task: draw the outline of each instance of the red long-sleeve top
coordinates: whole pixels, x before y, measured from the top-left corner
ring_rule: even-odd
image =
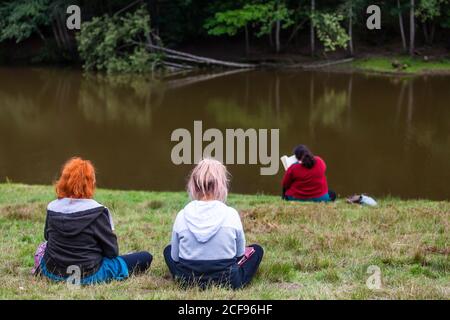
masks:
[[[298,162],[290,166],[283,177],[282,185],[285,191],[285,195],[288,196],[300,199],[308,199],[321,197],[328,192],[327,180],[325,175],[326,169],[326,164],[319,156],[315,156],[315,163],[313,167],[308,169]]]

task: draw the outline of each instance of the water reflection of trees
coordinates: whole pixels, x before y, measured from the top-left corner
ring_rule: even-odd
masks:
[[[315,132],[318,127],[329,128],[341,131],[345,130],[349,131],[351,128],[352,110],[353,75],[348,75],[348,84],[345,86],[338,86],[335,81],[329,82],[327,77],[324,81],[317,81],[314,73],[310,74],[309,95],[309,130],[311,135],[314,136]]]
[[[67,105],[71,98],[70,91],[75,78],[72,71],[63,69],[29,68],[16,68],[12,69],[6,68],[0,71],[0,110],[2,123],[10,125],[12,124],[24,132],[30,131],[37,127],[49,126],[42,119],[46,117],[54,116],[54,106],[63,106]]]
[[[358,75],[337,75],[325,76],[318,74],[297,72],[290,75],[296,79],[289,78],[289,74],[278,72],[265,73],[261,81],[261,73],[248,72],[225,79],[223,84],[239,90],[237,95],[227,95],[227,87],[214,86],[217,90],[207,103],[206,110],[219,125],[227,127],[260,128],[280,128],[290,132],[297,132],[307,125],[312,131],[322,128],[329,128],[346,135],[372,130],[368,136],[376,138],[379,125],[368,128],[361,127],[370,125],[364,115],[369,114],[379,120],[385,118],[400,146],[411,151],[416,149],[410,145],[420,146],[437,154],[449,154],[450,140],[449,128],[450,108],[445,108],[449,98],[448,91],[443,90],[448,79],[430,78],[365,78]],[[151,79],[127,75],[108,77],[92,74],[84,76],[76,70],[52,68],[15,68],[0,70],[0,123],[3,128],[13,128],[22,132],[51,131],[50,124],[60,121],[62,115],[72,118],[81,114],[85,119],[101,124],[118,123],[145,128],[151,126],[153,111],[163,105],[164,93],[173,85],[191,85],[193,78],[188,81],[166,82],[159,83]],[[353,85],[364,91],[370,91],[375,82],[382,85],[376,90],[388,90],[376,100],[381,105],[375,110],[364,109],[363,94],[354,89]],[[242,85],[235,83],[236,79],[243,79]],[[212,81],[201,77],[194,80]],[[425,94],[433,95],[428,102]],[[390,106],[383,106],[387,102]]]
[[[226,127],[257,128],[277,128],[282,129],[287,127],[291,119],[287,113],[277,115],[270,105],[263,103],[259,103],[256,108],[252,108],[252,110],[243,109],[241,105],[237,101],[230,98],[231,99],[214,99],[210,100],[207,106],[208,112],[214,117],[216,122],[220,125]]]
[[[327,127],[334,127],[338,129],[342,127],[342,121],[343,115],[347,109],[349,98],[347,91],[338,91],[333,88],[325,88],[324,92],[314,104],[314,106],[311,112],[310,119],[312,123],[311,125],[320,124]]]
[[[378,125],[370,129],[371,123],[366,121],[357,121],[358,117],[370,115],[376,117],[385,118],[385,125],[391,124],[396,136],[392,139],[399,139],[399,147],[403,147],[408,152],[417,150],[417,146],[425,148],[435,154],[448,154],[450,150],[450,132],[448,128],[448,121],[444,123],[445,119],[449,119],[450,108],[443,107],[444,101],[449,96],[443,96],[439,89],[439,79],[433,79],[433,87],[427,87],[427,78],[420,77],[400,78],[384,77],[386,78],[372,77],[363,78],[359,75],[348,74],[346,78],[337,80],[331,76],[331,83],[327,77],[322,78],[311,75],[309,93],[310,114],[309,121],[310,129],[312,136],[317,128],[331,128],[345,135],[354,134],[360,130],[385,130]],[[361,99],[365,94],[360,92],[354,92],[353,85],[355,77],[359,80],[359,85],[363,84],[362,79],[367,82],[359,88],[370,91],[375,82],[380,83],[385,80],[384,84],[377,90],[386,90],[384,96],[380,95],[376,103],[379,107],[375,110],[364,110],[365,106]],[[359,105],[352,106],[353,97],[355,93],[359,96]],[[389,104],[390,93],[393,93],[392,109]],[[429,101],[425,98],[427,94],[431,95]],[[365,128],[360,126],[365,124]]]
[[[36,101],[30,97],[26,97],[22,95],[13,95],[0,89],[0,108],[1,116],[3,120],[8,119],[8,122],[11,121],[14,123],[28,122],[32,121],[36,121],[39,114],[39,108],[36,108]]]
[[[78,105],[85,118],[96,123],[116,123],[123,122],[140,127],[150,127],[152,120],[152,113],[157,106],[161,105],[165,91],[163,86],[153,80],[143,76],[129,75],[106,76],[98,74],[86,74],[81,82],[78,100]]]
[[[81,116],[89,121],[101,124],[112,123],[123,123],[140,127],[150,127],[152,119],[152,110],[161,105],[165,90],[163,86],[151,79],[141,76],[124,75],[118,76],[103,76],[99,74],[91,74],[83,75],[77,70],[57,68],[16,68],[0,70],[0,102],[1,122],[14,125],[24,132],[47,126],[62,114],[75,116],[77,108],[81,112]]]
[[[448,119],[450,119],[450,109],[443,106],[449,101],[439,99],[441,92],[433,90],[433,100],[429,101],[420,101],[417,105],[417,96],[416,87],[422,86],[422,93],[428,91],[424,88],[428,79],[425,77],[421,78],[416,78],[404,79],[396,85],[400,86],[396,115],[396,121],[399,125],[403,122],[405,127],[404,132],[404,148],[408,151],[411,147],[414,144],[427,149],[431,152],[437,154],[441,153],[450,154],[450,133]],[[432,117],[433,121],[425,120],[423,116]],[[436,107],[436,104],[442,104],[442,107]],[[443,99],[449,99],[444,96]]]
[[[284,129],[288,127],[292,121],[289,108],[283,108],[282,101],[282,86],[280,83],[280,75],[274,72],[274,76],[268,84],[268,89],[264,92],[259,88],[252,88],[250,74],[245,75],[245,82],[242,96],[236,97],[216,97],[210,100],[207,105],[207,112],[214,117],[215,121],[220,125],[226,127],[259,128],[275,128]],[[259,90],[259,95],[256,96],[251,94],[253,89]]]

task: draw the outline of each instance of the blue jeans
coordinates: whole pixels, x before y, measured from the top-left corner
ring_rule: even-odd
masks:
[[[150,253],[143,251],[141,252],[132,253],[112,258],[104,258],[100,267],[94,274],[80,279],[80,284],[85,285],[106,282],[113,280],[124,280],[134,273],[142,273],[150,267],[153,258]],[[68,277],[64,277],[53,274],[47,270],[44,260],[42,258],[40,265],[40,269],[41,273],[51,280],[58,281],[66,281]]]
[[[89,276],[80,279],[80,284],[84,285],[95,284],[104,282],[108,282],[112,280],[122,280],[126,279],[129,275],[127,264],[125,262],[121,257],[111,258],[104,258],[100,267],[95,273]],[[44,259],[42,259],[40,266],[40,270],[43,275],[52,280],[58,282],[65,281],[70,277],[65,277],[54,274],[47,270]]]
[[[229,285],[231,288],[236,289],[242,288],[250,283],[257,271],[263,257],[264,252],[261,246],[254,244],[249,246],[254,247],[255,252],[244,264],[240,266],[236,263],[230,268],[232,270],[223,270],[223,274],[228,274],[230,279],[222,279],[225,281],[220,281],[214,284],[221,285]],[[206,274],[195,278],[192,272],[186,272],[184,266],[179,262],[174,261],[171,256],[171,244],[164,249],[164,257],[167,265],[174,279],[179,279],[187,283],[198,283],[202,288],[209,284],[211,279]]]
[[[331,192],[328,192],[324,195],[320,197],[314,198],[305,199],[301,199],[289,196],[286,196],[286,200],[291,201],[310,202],[328,202],[333,201],[335,200],[335,196],[334,192],[333,191],[329,191]],[[333,195],[333,193],[334,194],[334,198]]]

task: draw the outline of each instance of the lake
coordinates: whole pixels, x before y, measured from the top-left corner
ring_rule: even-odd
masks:
[[[2,67],[0,71],[0,180],[36,184],[49,184],[54,181],[63,162],[70,157],[77,155],[93,160],[98,172],[98,185],[103,188],[166,191],[182,191],[192,165],[174,165],[171,160],[171,152],[176,143],[170,140],[174,129],[185,128],[192,132],[195,120],[202,120],[203,129],[216,128],[224,132],[231,128],[279,129],[279,153],[290,155],[297,144],[306,144],[326,161],[329,186],[342,196],[363,192],[377,197],[390,195],[403,198],[450,199],[449,187],[450,177],[450,76],[437,75],[406,78],[351,73],[319,72],[292,70],[262,70],[216,73],[200,72],[157,79],[149,77],[87,75],[78,70],[54,68]],[[231,192],[280,194],[280,183],[284,170],[281,163],[277,175],[260,175],[261,164],[227,165],[232,175]]]

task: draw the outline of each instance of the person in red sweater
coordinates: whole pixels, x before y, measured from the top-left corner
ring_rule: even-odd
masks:
[[[306,201],[312,201],[316,202],[327,201],[334,201],[336,197],[336,194],[328,189],[327,179],[325,175],[326,169],[326,165],[322,158],[313,155],[311,151],[304,145],[299,145],[294,149],[294,153],[298,161],[298,162],[291,165],[285,173],[282,183],[283,191],[283,198],[287,200]]]

